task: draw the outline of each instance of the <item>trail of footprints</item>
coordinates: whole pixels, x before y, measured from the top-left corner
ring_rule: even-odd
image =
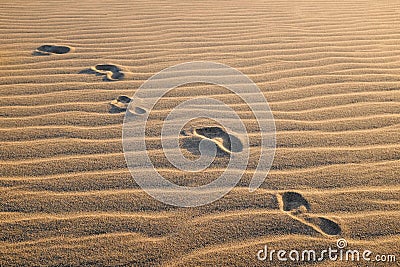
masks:
[[[339,235],[342,231],[340,226],[335,222],[327,218],[310,214],[311,207],[308,201],[300,194],[296,192],[284,192],[286,193],[276,195],[282,211],[286,213],[293,218],[311,227],[322,234],[331,236],[334,235]]]
[[[310,214],[311,207],[308,201],[300,194],[296,192],[286,192],[277,195],[281,210],[294,219],[302,223],[311,227],[321,234],[331,236],[336,235],[340,235],[342,231],[340,226],[334,221],[324,217]],[[227,155],[237,152],[241,152],[243,148],[241,141],[235,136],[229,133],[221,127],[217,126],[210,126],[206,127],[195,127],[188,130],[182,130],[181,135],[197,139],[210,141],[216,145],[220,153]],[[104,76],[104,80],[111,81],[118,81],[124,79],[128,72],[123,70],[121,66],[110,64],[98,64],[79,73],[91,74],[95,74],[100,76]],[[146,110],[138,106],[128,106],[132,100],[129,96],[121,95],[110,102],[111,108],[110,113],[129,112],[136,115],[146,114]],[[33,55],[42,55],[65,54],[74,51],[73,47],[61,45],[42,45],[34,51]]]
[[[99,64],[83,70],[78,73],[83,74],[95,74],[99,76],[104,76],[104,81],[119,81],[124,79],[130,72],[123,70],[123,67],[112,64]],[[47,55],[47,56],[59,54],[66,54],[75,50],[73,47],[65,45],[55,45],[45,44],[35,49],[32,55]],[[129,104],[132,99],[127,96],[121,95],[117,99],[110,101],[111,108],[110,113],[118,113],[127,111]],[[132,107],[129,112],[140,115],[146,113],[144,109],[140,107]]]

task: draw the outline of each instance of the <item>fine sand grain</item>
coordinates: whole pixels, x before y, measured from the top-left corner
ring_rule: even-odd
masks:
[[[289,263],[257,261],[256,253],[267,244],[272,249],[308,249],[321,250],[336,246],[336,239],[345,238],[350,248],[400,256],[400,2],[395,0],[381,1],[261,1],[175,1],[114,1],[74,0],[66,1],[16,0],[0,5],[0,190],[0,266],[267,266],[294,266]],[[122,149],[121,133],[125,111],[140,115],[149,112],[138,105],[127,108],[136,89],[151,76],[167,67],[190,61],[212,61],[226,64],[243,72],[255,82],[269,102],[276,124],[277,147],[274,162],[266,180],[256,192],[249,192],[248,186],[260,155],[260,134],[254,115],[242,99],[219,86],[203,84],[190,84],[173,89],[150,112],[146,135],[148,153],[159,173],[179,185],[196,186],[207,184],[222,174],[228,163],[230,155],[243,149],[240,140],[222,126],[208,119],[193,121],[181,134],[182,153],[189,159],[199,158],[198,143],[204,140],[218,147],[218,154],[211,166],[200,173],[188,173],[175,169],[163,154],[160,138],[162,124],[169,111],[182,102],[198,96],[208,96],[224,102],[237,112],[249,133],[250,161],[240,182],[229,194],[215,202],[198,208],[177,208],[159,202],[148,195],[134,182],[127,168]],[[324,260],[312,266],[365,266],[355,263]],[[379,266],[398,266],[395,262]],[[213,105],[202,107],[212,110]]]

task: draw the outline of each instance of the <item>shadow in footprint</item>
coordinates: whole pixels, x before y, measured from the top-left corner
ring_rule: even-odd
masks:
[[[317,231],[324,234],[329,235],[339,235],[342,231],[340,226],[335,222],[327,218],[319,216],[314,216],[307,213],[311,211],[311,207],[309,203],[300,193],[294,192],[286,192],[281,195],[281,200],[282,210],[286,212],[293,218],[305,224],[310,226]]]
[[[283,209],[285,211],[291,211],[299,208],[303,206],[305,207],[307,211],[310,211],[311,210],[310,205],[306,199],[300,194],[295,192],[286,192],[282,195]]]
[[[108,81],[115,81],[122,80],[125,76],[125,75],[121,68],[115,65],[109,64],[99,64],[95,66],[88,69],[85,69],[79,72],[81,74],[95,74],[98,76],[104,76],[103,80]]]
[[[304,219],[309,223],[310,223],[317,226],[322,232],[328,235],[337,235],[341,234],[341,227],[335,222],[329,219],[322,217],[305,217]]]
[[[117,99],[111,101],[110,104],[111,106],[110,113],[116,113],[125,112],[127,109],[131,100],[133,100],[129,97],[124,95],[122,95],[117,97]]]
[[[242,142],[236,136],[229,134],[223,129],[217,126],[209,126],[211,127],[194,128],[192,132],[194,136],[198,137],[202,139],[206,139],[210,140],[215,143],[220,150],[228,154],[235,152],[242,152],[243,148]]]
[[[49,45],[43,45],[39,47],[33,52],[33,55],[43,55],[60,54],[64,54],[69,53],[72,49],[72,47],[67,46]]]
[[[339,235],[341,232],[341,228],[337,223],[326,218],[320,217],[318,217],[319,221],[318,225],[326,234],[331,235]]]
[[[123,95],[119,96],[118,97],[118,98],[110,102],[111,108],[109,112],[112,113],[119,113],[127,111],[129,104],[132,100],[130,97]],[[133,114],[140,115],[145,114],[146,112],[146,110],[140,107],[136,106],[130,108],[129,112]]]
[[[130,109],[129,112],[136,115],[142,115],[146,113],[147,111],[144,109],[140,107],[134,107]]]
[[[125,110],[120,109],[120,108],[113,106],[112,105],[109,111],[109,113],[113,114],[120,113],[124,112]]]
[[[107,79],[112,81],[115,80],[121,80],[124,78],[124,74],[120,68],[114,65],[110,64],[99,64],[91,68],[93,70],[99,73],[104,74],[105,74]]]
[[[183,149],[185,149],[195,156],[200,156],[201,154],[200,150],[199,150],[201,139],[185,138],[181,140],[183,141],[182,142],[181,145]],[[227,156],[227,153],[221,150],[222,149],[217,149],[216,157],[223,157]],[[186,134],[182,134],[181,132],[182,135],[187,136]],[[214,144],[214,142],[211,143]],[[206,153],[208,152],[206,151],[205,151]]]
[[[110,64],[99,64],[91,68],[96,71],[105,71],[118,72],[122,70],[118,67],[114,65]]]

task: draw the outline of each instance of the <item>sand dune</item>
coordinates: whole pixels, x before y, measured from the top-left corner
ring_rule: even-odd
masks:
[[[12,4],[0,5],[0,155],[0,266],[267,266],[295,266],[289,262],[257,261],[257,252],[267,244],[274,249],[322,249],[335,245],[338,238],[346,239],[350,248],[394,255],[400,260],[400,183],[400,10],[398,1],[205,1],[66,1],[16,0]],[[176,105],[199,96],[212,97],[227,104],[239,115],[249,134],[250,161],[237,187],[216,202],[195,208],[179,208],[157,201],[143,191],[131,176],[124,158],[121,136],[125,112],[140,115],[149,112],[139,105],[128,108],[135,92],[148,78],[167,67],[190,61],[215,61],[237,68],[255,82],[270,105],[276,124],[276,153],[270,172],[261,187],[250,193],[248,187],[260,155],[261,136],[253,113],[244,101],[221,86],[195,83],[178,87],[167,93],[149,113],[146,134],[147,153],[160,174],[179,185],[198,186],[211,182],[224,172],[231,154],[243,150],[243,145],[237,136],[212,120],[198,120],[181,133],[182,154],[189,159],[199,157],[198,145],[203,139],[218,148],[217,156],[208,169],[197,173],[183,172],[173,167],[163,153],[160,137],[164,119]],[[359,266],[354,262],[339,262],[324,260],[311,266]],[[203,105],[196,110],[214,110],[215,116],[224,117],[225,113],[212,105]],[[137,169],[141,176],[150,175],[145,169]],[[237,85],[236,78],[226,75],[226,79]],[[262,107],[261,101],[255,101],[255,107]],[[386,264],[380,266],[396,266],[399,262]]]

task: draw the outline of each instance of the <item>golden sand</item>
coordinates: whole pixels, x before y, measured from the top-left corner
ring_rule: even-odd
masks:
[[[322,249],[335,244],[338,238],[345,238],[351,248],[368,249],[378,253],[397,254],[400,248],[400,46],[400,5],[398,1],[241,1],[74,1],[16,1],[0,4],[0,136],[1,140],[0,197],[0,266],[246,266],[266,266],[255,256],[267,243],[276,249]],[[151,113],[146,137],[150,155],[159,172],[180,185],[196,186],[210,182],[224,171],[230,151],[222,128],[209,138],[199,128],[181,139],[186,157],[197,157],[192,149],[198,137],[211,139],[226,153],[217,157],[210,168],[200,173],[183,173],[173,168],[163,155],[159,137],[162,121],[173,107],[196,96],[211,96],[226,103],[239,114],[248,130],[252,149],[250,164],[236,188],[216,202],[197,208],[177,208],[159,202],[148,195],[134,182],[127,168],[122,149],[121,134],[126,105],[119,96],[132,96],[142,83],[156,73],[175,64],[199,60],[219,62],[240,70],[255,82],[269,102],[277,128],[277,150],[272,168],[261,188],[250,194],[247,187],[257,162],[260,138],[257,125],[251,112],[239,99],[224,89],[213,85],[193,84],[174,89],[160,101]],[[354,262],[322,261],[316,266],[356,266]],[[286,263],[274,262],[275,266],[291,266]],[[205,120],[200,127],[211,127]]]

